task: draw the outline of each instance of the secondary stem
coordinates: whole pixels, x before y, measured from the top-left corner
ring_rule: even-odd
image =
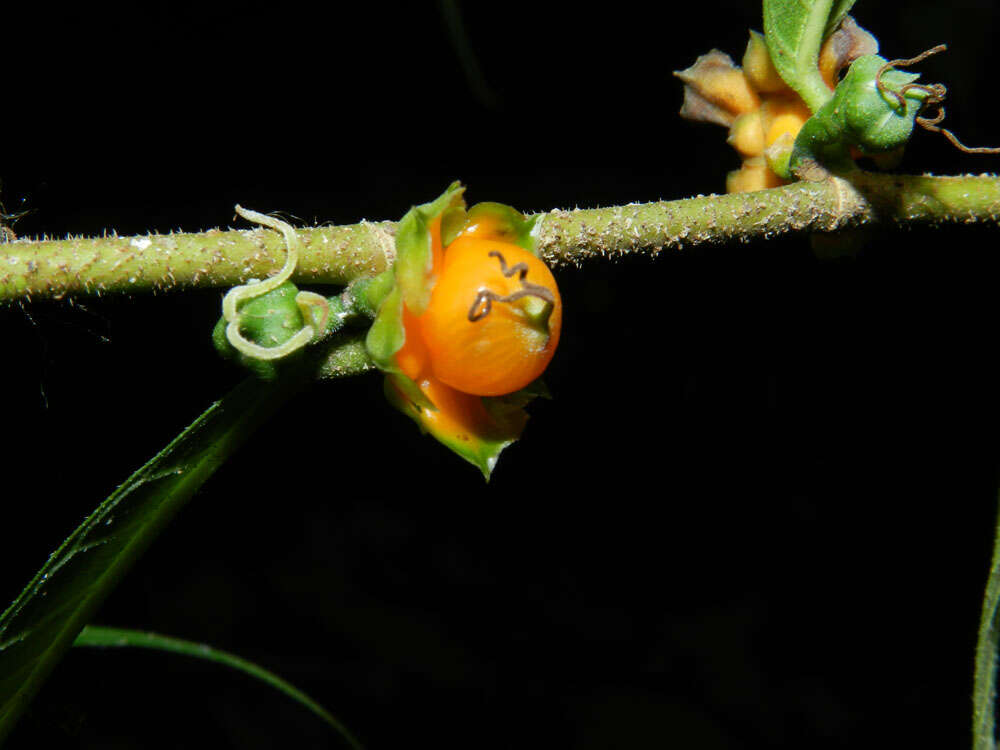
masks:
[[[837,177],[823,182],[802,182],[765,191],[573,211],[553,211],[540,215],[538,236],[542,257],[552,265],[578,264],[592,257],[642,253],[654,255],[664,249],[751,240],[795,233],[827,232],[878,222],[907,226],[1000,221],[1000,178],[993,176],[934,177],[857,173],[848,181]],[[0,302],[26,298],[168,290],[201,287],[228,287],[278,271],[285,256],[281,235],[266,230],[210,231],[204,233],[46,240],[18,240],[0,245]],[[362,223],[353,225],[298,229],[305,248],[292,281],[302,284],[341,284],[382,271],[393,258],[394,222]]]

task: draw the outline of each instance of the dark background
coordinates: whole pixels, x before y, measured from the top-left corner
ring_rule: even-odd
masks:
[[[368,747],[587,748],[960,747],[968,743],[973,650],[996,505],[997,410],[996,231],[963,227],[873,235],[857,257],[818,259],[805,238],[688,250],[558,271],[566,311],[563,344],[546,377],[555,400],[536,403],[524,439],[505,453],[490,484],[388,407],[377,376],[315,387],[295,400],[209,481],[101,609],[97,622],[153,630],[225,648],[277,671],[338,715]],[[304,223],[395,219],[460,177],[471,201],[497,200],[529,212],[675,198],[723,190],[725,172],[738,164],[721,128],[679,120],[681,85],[670,74],[714,46],[741,57],[748,27],[761,28],[759,4],[715,1],[670,16],[662,4],[621,1],[592,10],[567,2],[462,3],[466,33],[486,85],[465,75],[438,4],[209,4],[186,9],[158,3],[123,12],[27,5],[4,11],[1,177],[6,211],[29,211],[14,227],[20,235],[197,230],[233,223],[233,204],[288,214]],[[0,542],[0,600],[9,602],[57,545],[100,500],[241,377],[209,345],[222,291],[17,306],[1,310],[4,450]],[[70,652],[11,739],[10,747],[187,748],[341,747],[326,725],[278,693],[220,667],[153,652]],[[910,2],[905,9],[863,0],[854,13],[890,57],[908,57],[943,41],[951,50],[922,64],[925,79],[950,86],[949,123],[969,144],[998,144],[991,55],[1000,11],[994,2]],[[958,173],[996,170],[998,158],[960,155],[939,136],[919,133],[901,170]]]

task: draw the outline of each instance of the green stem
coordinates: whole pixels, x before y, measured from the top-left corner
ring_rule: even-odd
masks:
[[[317,380],[330,380],[357,375],[376,369],[365,346],[366,331],[339,334],[329,341],[316,347],[318,351],[314,356],[311,371]]]
[[[0,245],[0,300],[71,295],[94,295],[211,287],[233,287],[251,278],[264,278],[279,271],[287,254],[283,235],[270,230],[254,229],[121,237],[115,235],[96,238],[71,237],[63,240],[18,240]],[[303,248],[294,276],[296,282],[342,285],[383,271],[394,256],[394,222],[364,222],[355,225],[297,229]]]
[[[993,176],[932,177],[855,173],[849,182],[837,177],[821,182],[802,182],[766,191],[574,211],[553,211],[540,215],[538,236],[542,257],[553,265],[577,264],[591,257],[639,253],[656,255],[660,250],[835,230],[880,222],[904,226],[967,223],[1000,223],[1000,178]],[[264,230],[214,231],[204,233],[34,241],[20,240],[0,245],[0,302],[26,298],[232,286],[276,272],[284,260],[284,242],[279,233]],[[298,284],[341,284],[382,271],[392,258],[395,223],[366,223],[298,230],[305,249],[292,280]]]
[[[782,235],[837,231],[854,226],[888,223],[904,226],[978,222],[1000,224],[1000,178],[994,176],[976,177],[940,177],[885,175],[857,172],[850,179],[834,178],[820,182],[801,182],[770,190],[601,209],[566,212],[554,211],[544,215],[540,232],[542,255],[550,263],[579,263],[592,256],[617,256],[642,252],[655,254],[661,250],[765,239]]]
[[[977,643],[973,697],[973,750],[996,750],[995,731],[996,685],[998,645],[1000,634],[1000,513],[996,528],[993,555],[985,594]]]

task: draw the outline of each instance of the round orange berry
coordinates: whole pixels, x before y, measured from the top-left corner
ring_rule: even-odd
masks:
[[[538,258],[516,244],[461,235],[446,248],[442,267],[426,310],[420,317],[420,326],[432,371],[440,381],[462,392],[480,396],[504,395],[523,388],[541,375],[551,359],[558,343],[562,316],[561,301],[556,283],[548,267]]]

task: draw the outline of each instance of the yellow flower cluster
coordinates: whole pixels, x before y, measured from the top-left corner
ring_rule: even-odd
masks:
[[[691,68],[674,73],[685,83],[684,104],[680,113],[684,118],[723,125],[729,129],[728,143],[738,152],[742,160],[742,168],[728,173],[725,185],[729,193],[754,191],[786,184],[773,168],[788,156],[798,132],[811,114],[806,104],[782,79],[772,63],[763,35],[752,30],[741,67],[737,67],[728,55],[716,49],[700,57]],[[877,41],[848,16],[839,29],[825,40],[818,62],[821,74],[832,92],[843,68],[860,55],[877,53]]]

